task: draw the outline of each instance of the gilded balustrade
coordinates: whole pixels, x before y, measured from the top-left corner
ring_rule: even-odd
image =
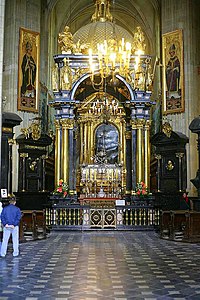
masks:
[[[136,206],[96,207],[79,206],[75,207],[72,205],[68,205],[62,207],[58,206],[46,207],[46,226],[50,228],[57,229],[62,228],[75,229],[79,230],[88,228],[103,228],[114,227],[118,229],[130,229],[134,230],[141,229],[154,229],[159,226],[160,218],[160,213],[159,209],[150,205]]]

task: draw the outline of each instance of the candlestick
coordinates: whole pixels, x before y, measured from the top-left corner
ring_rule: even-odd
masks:
[[[118,180],[118,170],[116,170],[116,180]]]

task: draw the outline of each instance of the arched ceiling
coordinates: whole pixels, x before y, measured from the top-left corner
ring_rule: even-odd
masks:
[[[155,54],[156,50],[156,38],[158,38],[158,34],[159,30],[158,26],[159,22],[159,18],[160,0],[115,0],[111,0],[111,12],[117,24],[123,27],[132,34],[136,26],[141,26],[144,33],[147,38],[147,44],[149,49],[151,49],[151,54]],[[91,17],[94,12],[94,0],[78,0],[74,1],[70,0],[47,0],[49,17],[53,15],[54,16],[53,20],[54,20],[55,35],[56,35],[63,30],[65,25],[69,26],[73,35],[79,28],[91,22]]]

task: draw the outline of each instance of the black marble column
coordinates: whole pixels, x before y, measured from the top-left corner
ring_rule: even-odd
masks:
[[[137,181],[136,166],[137,162],[136,157],[137,151],[136,147],[137,143],[137,133],[135,128],[132,128],[132,142],[131,146],[132,150],[132,177],[131,175],[132,179],[132,190],[135,190],[136,184],[137,184],[136,179]]]
[[[131,131],[128,131],[127,133],[128,137],[126,139],[126,171],[127,169],[126,178],[126,192],[129,194],[131,192],[132,188],[132,152],[131,135]]]
[[[9,154],[8,165],[8,195],[11,195],[12,193],[12,148],[13,140],[11,139],[12,140],[8,140],[9,146],[9,152],[8,156]]]
[[[73,190],[76,191],[76,180],[77,176],[76,165],[76,158],[77,148],[76,133],[74,132],[73,147]]]

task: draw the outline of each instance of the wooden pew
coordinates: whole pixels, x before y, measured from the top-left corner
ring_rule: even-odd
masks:
[[[20,223],[20,242],[23,242],[35,240],[46,238],[46,232],[45,215],[45,211],[43,210],[35,211],[37,210],[23,210],[22,213],[22,217]]]
[[[175,211],[165,211],[161,212],[160,234],[161,238],[168,239],[176,241],[195,242],[200,242],[200,212],[195,211],[183,210],[179,210]]]
[[[35,211],[29,210],[26,210],[22,211],[22,216],[20,224],[20,240],[23,241],[28,241],[35,240],[36,238],[36,223],[35,219],[36,217]]]
[[[46,238],[46,223],[45,214],[45,210],[38,210],[36,211],[35,212],[35,227],[37,239],[41,239]]]

